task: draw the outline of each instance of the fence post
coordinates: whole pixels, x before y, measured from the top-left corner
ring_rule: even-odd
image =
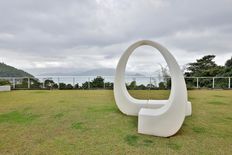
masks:
[[[88,89],[90,89],[90,78],[88,76]]]
[[[73,77],[73,87],[75,87],[75,77]]]
[[[58,89],[60,89],[60,80],[58,76],[57,80],[58,84]]]
[[[149,80],[150,84],[149,89],[151,89],[151,76],[150,78],[150,82]]]
[[[43,78],[43,88],[45,88],[45,78]]]
[[[30,89],[30,77],[28,77],[28,89]]]
[[[136,89],[137,81],[136,83],[136,78],[134,78],[135,83],[135,87],[132,89]]]
[[[213,76],[213,83],[212,87],[214,90],[215,84],[214,86],[215,82],[215,78]]]
[[[150,79],[149,83],[150,83],[149,87],[148,100],[150,100],[151,90],[151,81],[152,77],[150,77],[149,81]]]
[[[199,88],[199,78],[197,76],[197,88]]]
[[[231,78],[229,77],[228,87],[230,90],[231,86]]]
[[[13,79],[13,89],[15,89],[16,83],[16,81],[14,77]]]

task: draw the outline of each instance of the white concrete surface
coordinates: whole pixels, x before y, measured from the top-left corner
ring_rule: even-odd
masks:
[[[3,85],[5,86],[0,86],[0,91],[11,91],[11,86],[9,85]]]

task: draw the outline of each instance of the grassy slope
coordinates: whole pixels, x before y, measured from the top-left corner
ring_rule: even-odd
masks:
[[[193,107],[193,116],[186,118],[181,130],[174,136],[170,138],[160,138],[151,136],[143,135],[137,133],[137,117],[131,117],[121,114],[118,110],[115,104],[112,91],[70,91],[24,91],[0,92],[0,154],[97,154],[152,154],[156,153],[185,154],[230,154],[232,151],[232,91],[189,91],[189,97]],[[167,98],[169,92],[165,91],[150,91],[150,97],[156,99],[162,99]],[[147,91],[132,91],[133,96],[140,98],[147,98]]]

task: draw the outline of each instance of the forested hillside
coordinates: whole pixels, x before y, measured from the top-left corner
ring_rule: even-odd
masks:
[[[33,77],[32,75],[24,71],[13,67],[5,64],[4,63],[0,63],[0,77]]]

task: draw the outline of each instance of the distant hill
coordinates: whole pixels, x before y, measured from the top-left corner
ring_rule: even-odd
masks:
[[[32,77],[34,76],[24,71],[11,66],[7,65],[3,63],[0,63],[0,77]]]
[[[94,69],[79,73],[78,75],[81,76],[98,76],[96,75],[105,76],[114,76],[115,74],[115,69],[113,68],[101,68],[97,69]],[[143,75],[138,73],[132,72],[126,72],[126,75],[129,76],[143,76]]]
[[[99,68],[97,69],[93,69],[81,72],[79,71],[80,72],[76,72],[74,71],[70,72],[66,70],[66,72],[61,72],[49,73],[45,73],[38,75],[41,76],[114,76],[115,74],[115,69],[113,68]],[[132,72],[126,72],[126,75],[129,76],[145,76],[143,75],[138,73]]]
[[[115,74],[115,70],[111,68],[101,68],[97,69],[94,69],[85,71],[78,74],[80,76],[95,76],[99,75],[104,76],[111,76]]]

